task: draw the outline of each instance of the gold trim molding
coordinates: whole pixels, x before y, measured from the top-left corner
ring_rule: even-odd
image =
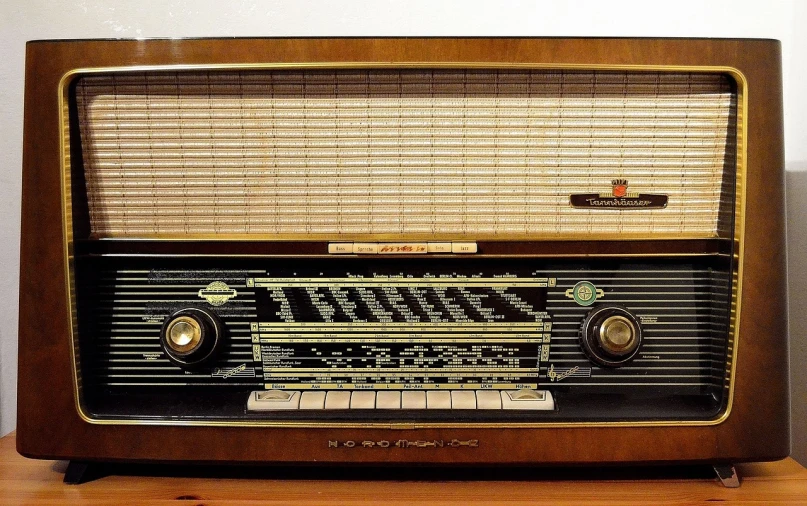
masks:
[[[81,68],[73,69],[62,76],[58,88],[60,163],[62,190],[62,218],[66,291],[68,295],[69,341],[73,375],[74,398],[79,416],[88,423],[104,425],[217,426],[240,427],[374,428],[379,429],[472,428],[550,428],[714,426],[729,418],[733,404],[736,371],[743,273],[746,191],[748,83],[742,72],[736,68],[723,66],[621,65],[454,62],[326,62],[322,63],[290,63],[171,65]],[[78,365],[77,318],[76,313],[74,267],[69,116],[69,86],[79,76],[107,73],[250,70],[333,69],[375,69],[403,68],[434,68],[614,71],[714,73],[723,73],[733,78],[737,86],[736,168],[735,193],[733,278],[729,326],[727,374],[725,380],[728,397],[725,409],[714,419],[679,421],[576,422],[496,422],[435,422],[413,423],[369,422],[267,421],[135,420],[93,418],[85,408],[80,390],[81,379]],[[218,235],[178,239],[193,240],[212,238],[224,240],[247,240],[247,237]],[[584,235],[573,237],[551,237],[551,239],[606,240],[606,236]],[[287,237],[278,235],[270,238],[250,235],[249,240],[300,240],[299,236]],[[350,236],[350,240],[386,240],[383,236]],[[483,237],[452,237],[451,239],[483,240]],[[680,234],[666,239],[692,239]],[[639,237],[627,237],[628,240],[643,240]],[[652,241],[665,238],[653,236]],[[166,237],[155,240],[170,240]]]

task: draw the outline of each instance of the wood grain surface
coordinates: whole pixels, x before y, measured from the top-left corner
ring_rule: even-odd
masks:
[[[738,467],[743,482],[739,489],[725,489],[706,466],[687,467],[542,469],[538,468],[469,468],[464,470],[344,468],[303,468],[168,466],[120,466],[104,469],[118,474],[110,474],[81,485],[63,485],[62,480],[66,462],[32,460],[21,457],[15,451],[15,435],[0,439],[0,504],[63,505],[77,504],[92,505],[103,504],[152,505],[175,504],[199,506],[257,504],[333,505],[396,504],[417,505],[480,504],[631,505],[712,505],[716,503],[743,505],[807,505],[807,470],[790,458],[770,463],[745,464]]]

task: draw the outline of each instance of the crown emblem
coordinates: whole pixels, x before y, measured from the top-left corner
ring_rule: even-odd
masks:
[[[570,203],[574,208],[597,209],[617,209],[621,210],[634,209],[662,209],[667,206],[668,196],[663,194],[628,192],[628,179],[611,179],[612,187],[611,193],[596,193],[574,194],[570,195]]]
[[[627,196],[627,189],[628,183],[626,179],[616,179],[612,180],[612,187],[613,185],[612,192],[613,196],[619,198]]]

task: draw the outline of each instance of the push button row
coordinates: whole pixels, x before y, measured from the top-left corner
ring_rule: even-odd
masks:
[[[472,241],[455,241],[453,242],[409,242],[387,243],[373,243],[345,242],[329,243],[327,251],[331,254],[425,254],[472,254],[477,252],[477,243]]]
[[[251,392],[248,401],[248,410],[255,411],[296,410],[395,409],[412,410],[437,409],[470,410],[474,409],[493,410],[554,410],[554,400],[550,392],[541,390],[504,390],[402,391],[319,391],[291,391],[269,390]]]

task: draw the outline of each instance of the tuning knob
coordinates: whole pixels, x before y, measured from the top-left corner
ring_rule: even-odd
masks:
[[[225,339],[225,327],[216,315],[206,310],[198,308],[186,308],[175,312],[168,317],[163,324],[160,336],[161,345],[168,359],[175,364],[187,369],[203,366],[215,357],[223,346]]]
[[[608,367],[619,367],[632,359],[638,352],[642,339],[642,329],[636,317],[628,310],[619,306],[598,306],[588,313],[582,324],[580,340],[581,347],[590,360],[596,364]]]

